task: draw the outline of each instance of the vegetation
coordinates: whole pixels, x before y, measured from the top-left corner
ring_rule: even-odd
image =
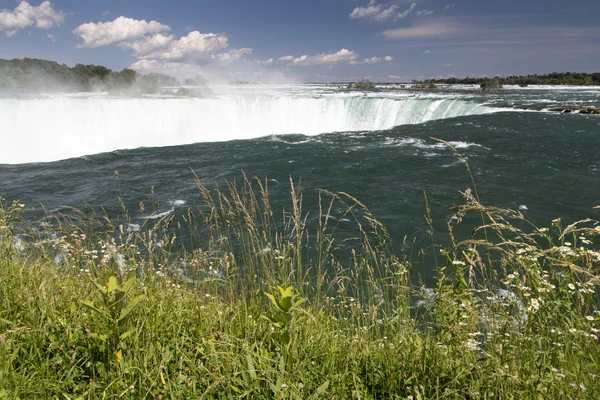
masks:
[[[498,78],[492,78],[494,79],[490,79],[483,81],[480,85],[481,90],[486,91],[493,91],[498,90],[503,88],[503,86]]]
[[[291,181],[289,208],[280,215],[271,207],[266,181],[244,179],[240,184],[231,183],[226,190],[209,190],[197,181],[204,206],[177,219],[170,216],[136,230],[127,229],[128,211],[116,219],[79,213],[49,218],[39,227],[29,226],[21,203],[1,204],[0,222],[0,398],[87,398],[416,399],[440,398],[457,399],[590,399],[600,392],[600,364],[598,292],[600,281],[600,254],[593,245],[600,231],[599,223],[587,219],[564,226],[558,218],[547,227],[535,227],[518,212],[481,205],[472,187],[464,192],[465,204],[456,208],[448,226],[448,246],[435,256],[436,284],[422,288],[412,278],[410,244],[405,242],[406,254],[394,255],[387,231],[360,201],[345,193],[319,192],[318,225],[309,233],[300,188]],[[353,239],[339,239],[341,217],[355,222]],[[190,243],[183,248],[176,236],[188,232]],[[426,221],[433,236],[432,220],[426,207]],[[472,221],[480,221],[478,228],[470,229]]]
[[[360,78],[362,79],[357,83],[353,83],[353,82],[347,84],[347,89],[362,90],[373,90],[377,87],[376,86],[373,82],[368,79],[364,78]]]
[[[78,64],[73,68],[51,61],[37,59],[23,58],[25,59],[0,60],[0,90],[17,91],[102,91],[132,93],[156,93],[166,86],[180,86],[180,82],[175,78],[162,74],[152,73],[144,75],[130,69],[124,69],[119,72],[115,72],[103,66]]]
[[[410,88],[414,90],[426,90],[437,89],[437,85],[433,82],[416,82],[412,84]]]
[[[540,75],[536,74],[532,74],[524,76],[495,77],[500,85],[518,85],[524,87],[528,85],[600,85],[600,72],[594,73],[570,73],[572,72],[560,73],[555,72],[548,74]],[[423,81],[426,83],[461,84],[481,85],[490,81],[490,78],[467,77],[467,78],[430,79]]]

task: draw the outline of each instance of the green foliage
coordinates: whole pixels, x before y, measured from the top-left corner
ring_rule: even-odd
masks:
[[[177,219],[172,217],[143,225],[137,233],[123,230],[126,215],[117,220],[74,212],[57,218],[41,230],[29,228],[20,202],[0,206],[0,398],[223,398],[281,399],[358,398],[366,399],[549,398],[593,398],[600,390],[599,300],[600,280],[599,222],[586,220],[569,223],[556,219],[548,226],[535,226],[517,211],[481,205],[473,186],[464,190],[464,204],[454,208],[448,227],[448,245],[437,255],[437,282],[428,289],[410,281],[412,260],[406,255],[395,256],[385,229],[358,199],[344,193],[319,192],[319,220],[309,236],[300,187],[291,181],[290,205],[276,213],[270,204],[266,181],[243,179],[239,184],[231,183],[225,191],[208,189],[197,181],[204,204]],[[337,221],[343,218],[354,221],[356,229],[352,238],[339,239]],[[181,228],[190,233],[188,251],[174,244]]]
[[[482,91],[493,91],[498,90],[503,88],[503,86],[498,78],[494,78],[490,80],[486,80],[480,84],[480,87]]]
[[[540,75],[538,74],[532,74],[521,76],[495,77],[491,79],[489,78],[470,77],[464,78],[456,78],[436,79],[426,80],[429,82],[448,84],[460,84],[481,85],[492,80],[497,80],[499,85],[518,85],[522,87],[529,85],[600,85],[600,72],[592,73],[574,73],[568,72],[564,73],[552,72],[554,73]]]
[[[376,85],[368,79],[364,78],[360,78],[362,79],[357,83],[349,83],[346,89],[363,90],[374,90],[376,87]]]
[[[78,64],[71,69],[67,65],[45,60],[25,58],[21,59],[6,60],[0,59],[0,90],[21,91],[107,91],[126,94],[145,93],[158,93],[164,86],[180,86],[179,81],[175,78],[162,74],[152,74],[144,75],[127,68],[119,72],[113,71],[103,66]]]
[[[300,305],[307,301],[305,298],[300,298],[299,294],[295,292],[293,287],[291,285],[284,290],[281,286],[277,286],[279,293],[274,295],[273,294],[265,293],[265,294],[271,302],[272,307],[274,311],[271,316],[261,315],[262,318],[270,322],[273,327],[277,330],[281,344],[285,346],[286,350],[289,351],[292,339],[290,335],[290,326],[294,317],[294,315],[298,310]]]

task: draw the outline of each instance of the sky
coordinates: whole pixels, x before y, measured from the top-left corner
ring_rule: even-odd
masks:
[[[160,72],[183,78],[201,74],[214,81],[243,80],[255,81],[338,82],[355,81],[363,77],[380,82],[409,82],[414,79],[478,76],[501,76],[556,72],[600,72],[600,0],[211,0],[113,0],[93,1],[71,0],[0,0],[0,58],[43,58],[73,66],[78,63],[104,65],[114,70],[131,68],[143,73]]]

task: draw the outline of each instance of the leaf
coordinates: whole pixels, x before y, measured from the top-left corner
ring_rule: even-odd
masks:
[[[247,354],[246,358],[247,358],[248,367],[248,371],[250,376],[253,380],[257,380],[257,376],[253,362],[251,357],[250,354]]]
[[[110,293],[114,292],[115,290],[120,289],[120,287],[115,276],[111,276],[108,281],[107,288],[107,292]]]
[[[289,313],[291,311],[292,305],[292,301],[293,301],[292,297],[288,296],[284,297],[282,297],[279,303],[281,305],[280,306],[285,313]]]
[[[265,293],[265,294],[271,301],[274,306],[281,312],[285,312],[281,307],[277,299],[272,295],[268,293]]]
[[[107,295],[106,289],[101,285],[94,281],[92,281],[92,285],[93,283],[95,286],[102,295],[105,296]]]
[[[122,357],[122,353],[120,349],[119,351],[115,352],[115,362],[118,364],[120,364]]]
[[[294,288],[291,286],[290,286],[285,289],[281,288],[283,287],[278,286],[278,288],[280,292],[282,298],[289,297],[293,297],[294,295]]]
[[[120,340],[123,340],[127,338],[133,334],[136,330],[135,326],[119,336]]]
[[[108,317],[108,314],[103,310],[102,310],[96,306],[95,305],[92,301],[86,301],[80,300],[80,303],[85,306],[93,310],[106,317]]]
[[[96,333],[90,333],[90,337],[101,340],[102,342],[106,342],[107,338],[107,335],[101,334],[103,335],[100,335]]]
[[[136,279],[135,277],[132,277],[123,284],[121,290],[124,292],[128,292],[133,283],[135,283]]]
[[[321,394],[322,396],[328,388],[329,386],[329,382],[327,379],[323,384],[318,387],[312,397],[314,399],[318,398]]]
[[[306,298],[302,298],[298,300],[294,303],[292,308],[294,308],[294,309],[298,307],[302,304],[306,302],[307,300]]]
[[[121,321],[128,316],[131,312],[141,301],[145,300],[146,296],[146,295],[142,294],[129,301],[125,307],[121,312],[117,322]]]
[[[265,315],[262,315],[259,317],[268,321],[273,325],[278,328],[282,328],[283,327],[282,323],[270,317]]]

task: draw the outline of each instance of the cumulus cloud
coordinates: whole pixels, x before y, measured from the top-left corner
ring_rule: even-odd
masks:
[[[247,54],[251,53],[252,49],[246,48],[238,49],[220,54],[216,53],[228,47],[228,37],[223,34],[208,33],[204,34],[196,30],[178,39],[173,35],[164,34],[172,29],[169,26],[155,21],[136,20],[128,17],[121,16],[110,22],[86,23],[79,26],[72,32],[84,41],[77,47],[98,47],[110,45],[116,45],[124,49],[132,49],[136,57],[140,59],[132,65],[139,69],[158,68],[158,64],[153,64],[150,60],[157,60],[160,66],[177,62],[191,62],[197,64],[204,64],[214,62],[225,64],[235,61]],[[140,60],[149,60],[144,63]]]
[[[388,39],[404,39],[425,38],[443,35],[448,35],[457,33],[458,29],[455,25],[444,23],[430,23],[428,24],[418,25],[410,27],[385,30],[379,34]]]
[[[185,69],[189,66],[185,63],[173,62],[165,62],[157,60],[140,59],[134,63],[129,66],[129,68],[139,71],[149,72],[158,71],[169,71],[171,72],[176,71],[180,71]]]
[[[38,6],[31,6],[27,1],[21,1],[17,7],[13,10],[5,9],[0,10],[0,31],[5,31],[5,34],[9,37],[15,34],[17,31],[33,25],[41,29],[49,29],[55,26],[61,25],[64,21],[66,16],[64,12],[55,10],[49,1],[44,1]]]
[[[154,21],[136,20],[121,16],[110,22],[88,23],[82,24],[73,30],[73,33],[78,36],[83,40],[83,44],[78,45],[78,47],[98,47],[116,44],[123,42],[136,40],[150,34],[154,34],[172,29],[167,25]]]
[[[410,7],[401,12],[398,11],[399,7],[395,4],[376,4],[376,0],[370,0],[366,7],[357,7],[349,14],[349,18],[356,19],[362,18],[367,19],[371,19],[377,21],[384,21],[389,19],[398,20],[406,17],[416,8],[416,3],[412,3]]]
[[[448,10],[454,8],[456,4],[454,3],[450,3],[452,4],[449,4],[445,6],[444,5],[444,10]]]
[[[278,61],[281,62],[287,62],[292,61],[295,57],[291,55],[286,55],[288,56],[283,56],[278,58]]]
[[[166,36],[159,33],[152,36],[147,36],[139,40],[131,42],[123,42],[118,44],[119,47],[125,48],[129,48],[133,49],[137,57],[143,57],[165,48],[171,44],[175,40],[173,35]]]
[[[193,31],[177,40],[170,41],[165,47],[144,56],[141,58],[153,58],[172,61],[179,61],[189,59],[207,58],[207,55],[217,50],[223,49],[228,46],[228,38],[224,35],[211,33],[203,34],[198,31]]]
[[[350,62],[357,59],[358,55],[353,51],[344,48],[335,53],[320,53],[316,55],[303,55],[299,57],[294,58],[289,65],[300,66],[328,65],[343,62]]]
[[[393,57],[389,56],[384,56],[386,57],[377,57],[367,58],[361,61],[355,60],[350,61],[349,64],[354,65],[370,64],[374,64],[378,63],[382,61],[386,61],[388,62],[393,60]]]
[[[275,63],[275,59],[274,58],[270,58],[266,60],[257,60],[256,62],[259,64],[267,65],[271,65]]]
[[[231,50],[225,53],[211,55],[211,59],[223,65],[231,63],[238,60],[244,56],[252,53],[253,49],[249,48],[243,48]]]

